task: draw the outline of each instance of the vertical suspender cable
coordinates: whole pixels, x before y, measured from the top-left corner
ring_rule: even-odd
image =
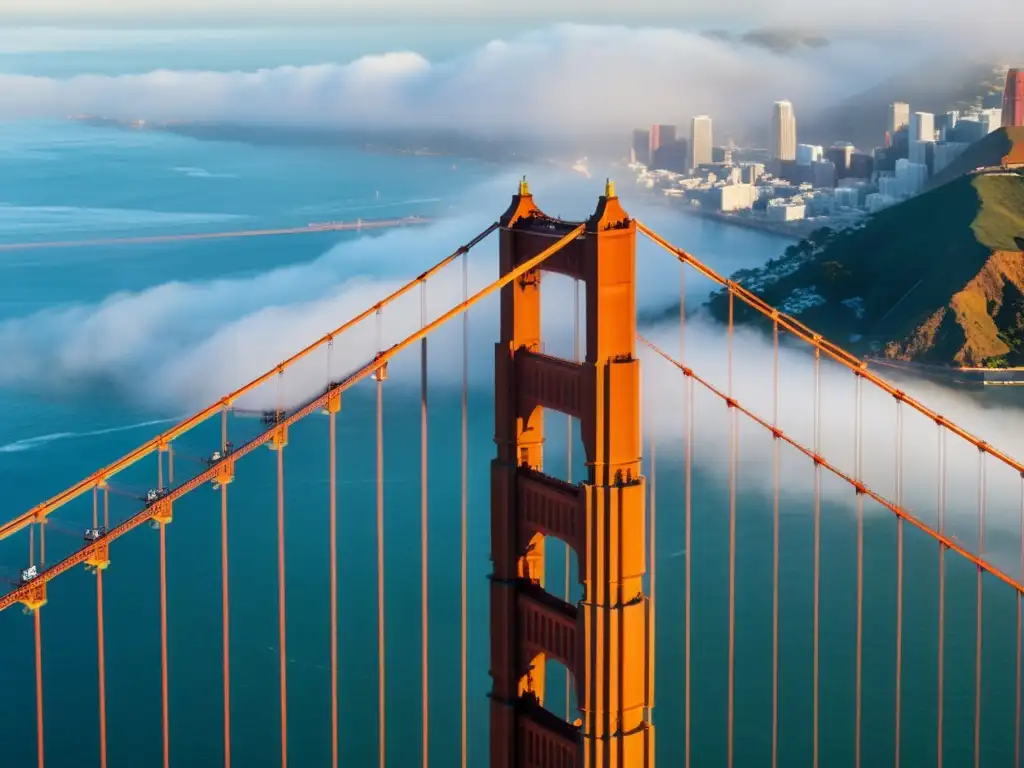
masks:
[[[429,761],[429,655],[428,570],[428,346],[427,337],[421,339],[421,624],[422,714],[422,767],[427,768]],[[426,281],[421,286],[421,327],[425,326],[427,321],[426,298]]]
[[[383,480],[384,467],[383,452],[383,370],[379,369],[377,373],[376,411],[377,527],[377,563],[378,655],[378,707],[379,767],[383,768],[386,764],[385,651],[384,542],[384,513]],[[382,350],[382,320],[380,310],[377,311],[378,350]]]
[[[36,684],[37,755],[38,768],[44,768],[45,763],[44,756],[44,724],[43,701],[41,632],[40,607],[33,609],[34,627],[34,641]]]
[[[779,643],[779,552],[780,530],[780,443],[778,438],[774,436],[773,443],[773,605],[772,612],[773,620],[772,711],[772,768],[778,768],[778,735]],[[779,372],[779,329],[777,316],[773,321],[772,425],[778,428]]]
[[[820,656],[820,567],[821,531],[821,467],[817,459],[821,451],[820,435],[821,427],[820,349],[816,345],[814,356],[814,451],[815,455],[814,474],[814,493],[813,510],[814,522],[813,587],[813,701],[812,715],[813,725],[812,731],[813,752],[812,765],[816,768],[819,764],[819,716],[820,694],[819,676]]]
[[[691,585],[692,538],[691,534],[692,502],[692,482],[693,416],[693,379],[688,375],[685,379],[686,394],[684,452],[684,474],[685,478],[684,507],[685,548],[684,559],[684,686],[684,768],[690,768],[691,762],[691,601],[692,592]],[[685,320],[686,264],[681,264],[680,313],[680,362],[685,365]]]
[[[329,594],[330,608],[331,722],[331,740],[332,768],[338,768],[339,760],[339,744],[338,721],[339,717],[338,680],[338,590],[337,567],[337,501],[336,412],[330,409],[328,413],[329,431]],[[328,386],[332,385],[331,357],[334,342],[332,338],[328,347]]]
[[[1022,606],[1023,597],[1019,592],[1016,596],[1017,618],[1016,656],[1016,701],[1014,727],[1015,738],[1014,755],[1014,768],[1020,768],[1021,744],[1021,706],[1022,646]],[[1024,474],[1021,478],[1020,538],[1020,576],[1024,581]]]
[[[857,557],[856,624],[855,699],[854,758],[855,768],[860,768],[861,760],[862,690],[863,634],[863,598],[864,592],[863,579],[864,524],[863,494],[858,492],[856,497],[857,537]],[[859,482],[863,480],[863,438],[862,434],[863,412],[863,377],[858,374],[856,378],[855,411],[855,454],[856,476]]]
[[[896,648],[895,681],[895,732],[894,759],[895,767],[899,768],[901,748],[901,684],[903,637],[903,519],[897,516],[897,545]],[[898,507],[903,508],[903,415],[902,402],[897,400],[896,429],[897,427],[895,468],[896,502]]]
[[[97,632],[97,656],[99,721],[100,763],[101,768],[106,768],[107,764],[106,692],[105,679],[105,652],[102,568],[95,568],[96,582]],[[93,487],[93,498],[92,527],[95,529],[99,528],[98,499],[98,489]]]
[[[579,279],[575,279],[574,286],[573,363],[580,363],[579,335],[580,325],[579,293],[580,287]],[[572,484],[573,470],[573,447],[574,437],[573,420],[571,416],[567,416],[567,460],[566,481]],[[571,559],[572,551],[570,547],[566,546],[564,568],[564,597],[567,604],[571,599]],[[566,671],[565,688],[565,720],[571,720],[571,675]]]
[[[228,504],[226,484],[221,483],[221,559],[222,581],[221,587],[222,607],[222,643],[223,733],[224,767],[230,768],[231,762],[230,678],[229,607],[228,527]],[[226,460],[228,452],[227,439],[227,426],[228,412],[226,407],[221,414],[221,440],[222,460]]]
[[[280,724],[281,767],[286,768],[288,762],[287,693],[286,599],[285,560],[284,493],[284,469],[283,456],[284,448],[283,441],[277,446],[276,455],[277,483],[278,583],[278,614],[279,660]]]
[[[166,533],[166,521],[159,521],[159,556],[161,655],[162,728],[163,750],[163,768],[170,768],[169,754],[169,684],[168,663],[167,590]],[[163,488],[163,451],[157,451],[158,465],[158,489]]]
[[[460,637],[461,657],[461,748],[462,768],[467,768],[468,761],[467,672],[467,619],[468,603],[467,586],[468,512],[467,508],[468,414],[468,309],[463,312],[463,359],[461,405],[461,633]],[[468,299],[468,251],[462,256],[463,302]]]
[[[977,604],[976,627],[975,688],[974,759],[974,768],[980,768],[981,696],[982,664],[982,626],[983,606],[982,583],[983,570],[978,566],[977,571]],[[986,491],[985,451],[979,451],[978,556],[983,558],[985,550],[985,515]]]
[[[734,756],[735,656],[735,591],[736,583],[735,560],[736,538],[736,412],[731,403],[732,394],[734,295],[730,289],[728,296],[729,305],[727,351],[727,388],[730,401],[728,406],[729,452],[729,552],[728,663],[727,726],[727,765],[732,768]]]
[[[937,767],[942,768],[943,762],[944,676],[944,645],[945,631],[944,627],[945,605],[945,574],[944,559],[945,547],[940,541],[938,562],[939,596],[937,657]],[[938,464],[939,468],[938,489],[938,519],[939,533],[945,533],[946,490],[946,460],[945,441],[946,432],[941,423],[938,427]]]
[[[650,654],[648,669],[654,669],[656,630],[656,504],[656,446],[652,428],[651,447],[651,477],[650,500],[649,562],[650,584],[650,636],[649,640]],[[654,698],[653,690],[655,680],[651,679],[649,708],[645,714],[650,719]]]

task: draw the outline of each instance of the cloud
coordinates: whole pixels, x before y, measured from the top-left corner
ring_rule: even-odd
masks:
[[[313,262],[267,272],[256,277],[161,285],[141,292],[111,295],[98,304],[65,307],[0,322],[0,386],[26,388],[45,394],[79,392],[101,382],[123,398],[169,413],[197,409],[276,365],[281,360],[375,302],[476,234],[506,205],[513,178],[498,178],[467,195],[464,216],[413,232],[405,229],[340,245]],[[250,408],[292,406],[368,361],[379,347],[391,346],[421,325],[420,290],[414,290],[383,313],[379,330],[374,316],[338,340],[330,355],[316,354],[238,405]],[[938,481],[938,427],[903,407],[903,503],[935,525]],[[931,384],[908,381],[904,389],[990,443],[1012,451],[1024,427],[1024,411],[991,406]],[[672,367],[642,349],[645,423],[659,439],[659,456],[679,460],[685,399],[683,379]],[[855,391],[852,374],[832,364],[821,364],[821,454],[846,472],[854,472]],[[894,499],[896,432],[895,401],[865,384],[862,396],[863,476],[869,487]],[[788,434],[810,448],[814,446],[814,364],[805,347],[783,344],[780,355],[779,426]],[[772,413],[772,348],[770,340],[755,332],[739,328],[733,338],[732,393],[751,410],[770,420]],[[1015,568],[1021,477],[992,460],[986,460],[986,512],[990,537],[987,549],[1010,569]],[[947,441],[947,514],[950,530],[966,544],[974,546],[978,503],[979,453],[952,436]],[[728,415],[723,403],[697,390],[694,465],[699,473],[727,482]],[[698,318],[687,321],[685,361],[717,387],[728,389],[726,329]],[[641,310],[661,307],[678,294],[680,267],[669,255],[642,239],[638,247],[638,305]],[[543,333],[549,353],[568,356],[572,350],[572,283],[566,278],[547,276],[543,293]],[[771,497],[772,440],[762,428],[744,422],[740,432],[740,486]],[[490,349],[498,330],[496,295],[470,313],[470,374],[474,388],[489,387],[494,370]],[[456,320],[429,337],[432,386],[457,386],[461,376],[462,326]],[[811,492],[811,461],[786,447],[782,467],[784,509],[806,509]],[[576,218],[589,214],[579,183],[537,178],[541,207]],[[456,262],[426,284],[427,319],[434,319],[463,296],[461,264]],[[494,235],[469,258],[468,283],[471,294],[497,277]],[[416,348],[398,357],[390,368],[392,388],[417,387],[419,356]],[[826,477],[821,486],[824,500],[853,510],[854,495],[848,486]],[[631,212],[672,238],[671,217],[628,201]],[[670,353],[679,355],[676,323],[644,331]],[[708,292],[709,285],[689,276],[686,295],[691,307]],[[727,272],[746,264],[711,256],[713,266]]]
[[[721,124],[765,123],[773,100],[787,98],[797,103],[798,117],[870,85],[899,67],[918,60],[923,51],[916,45],[879,45],[860,39],[781,56],[763,48],[672,29],[569,25],[565,24],[495,40],[454,58],[433,62],[413,51],[394,51],[360,58],[349,63],[267,69],[250,72],[162,71],[114,77],[85,74],[65,79],[14,75],[0,75],[3,97],[0,114],[7,117],[56,116],[83,113],[156,120],[239,121],[366,128],[454,129],[479,134],[546,134],[575,135],[619,131],[654,122],[683,122],[696,113],[711,112]]]

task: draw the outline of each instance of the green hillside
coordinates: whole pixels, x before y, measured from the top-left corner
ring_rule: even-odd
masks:
[[[979,365],[1017,364],[1022,359],[1015,340],[1024,334],[1024,176],[1019,172],[994,172],[962,177],[872,217],[863,227],[839,232],[822,229],[761,269],[738,273],[733,277],[761,296],[852,351],[883,353],[894,358],[942,364]],[[727,303],[720,293],[709,301],[710,310],[720,318],[725,316]],[[741,311],[736,318],[757,322],[755,317]]]

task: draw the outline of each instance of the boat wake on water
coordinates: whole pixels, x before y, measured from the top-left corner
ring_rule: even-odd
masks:
[[[86,438],[124,432],[151,426],[166,424],[180,421],[182,417],[174,417],[147,421],[121,426],[82,432],[61,432],[26,438],[9,443],[0,445],[0,453],[12,453],[38,449],[50,443],[67,439],[73,439]]]

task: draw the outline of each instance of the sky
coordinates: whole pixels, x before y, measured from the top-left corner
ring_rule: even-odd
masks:
[[[242,23],[260,18],[301,21],[329,17],[341,19],[376,17],[394,20],[396,14],[471,18],[528,17],[540,23],[561,20],[622,23],[683,21],[745,25],[772,24],[847,28],[860,27],[883,30],[899,24],[919,29],[976,30],[999,30],[1020,21],[1024,12],[1020,0],[975,0],[970,3],[945,3],[938,5],[928,0],[778,0],[769,4],[758,0],[731,0],[726,5],[717,0],[688,0],[684,4],[659,0],[630,0],[628,6],[620,0],[517,0],[513,4],[487,0],[305,0],[87,0],[5,0],[0,6],[0,21],[34,20],[57,25],[74,21],[185,19],[195,22],[205,19]]]

